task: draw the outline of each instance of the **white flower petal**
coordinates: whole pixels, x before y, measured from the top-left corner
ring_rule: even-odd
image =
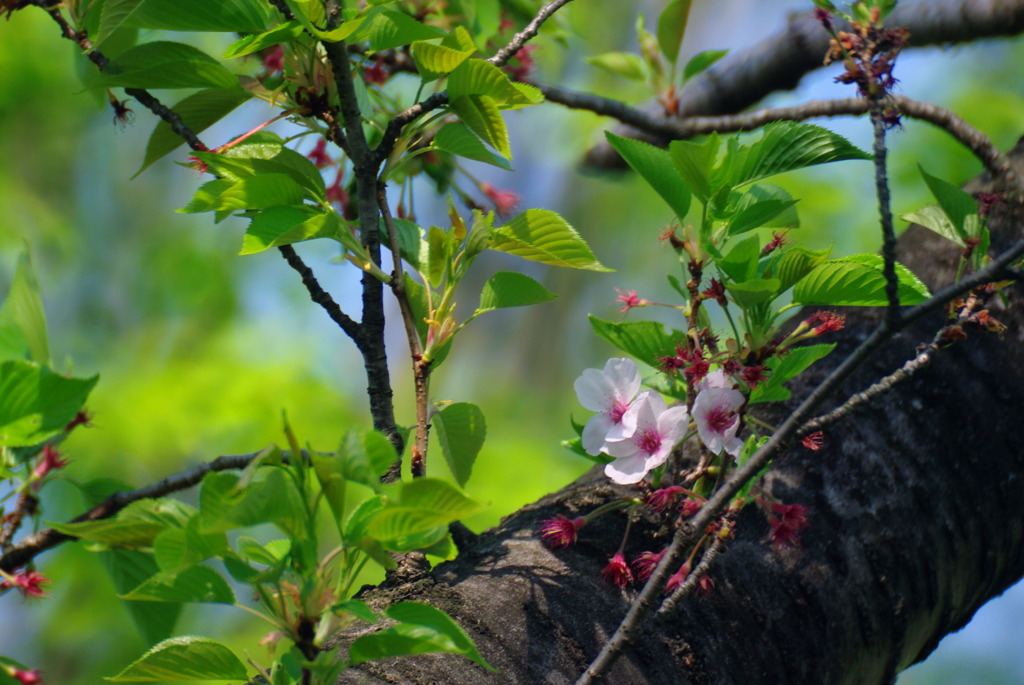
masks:
[[[593,455],[600,453],[605,443],[606,436],[613,425],[610,418],[606,414],[600,413],[591,417],[585,425],[581,437],[581,445],[588,454]]]
[[[617,459],[605,466],[605,474],[614,482],[620,484],[630,484],[637,483],[645,477],[649,470],[647,466],[647,459],[642,455],[638,454],[634,457]]]

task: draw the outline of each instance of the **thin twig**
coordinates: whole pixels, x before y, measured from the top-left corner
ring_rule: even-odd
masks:
[[[503,66],[531,39],[537,35],[542,24],[557,11],[573,0],[555,0],[540,8],[534,18],[503,47],[490,58],[485,61],[499,67]]]
[[[944,306],[946,302],[981,285],[1006,278],[1006,268],[1024,254],[1024,239],[997,257],[988,265],[971,276],[944,288],[924,302],[899,312],[895,328],[886,319],[805,398],[776,431],[707,501],[697,514],[677,530],[668,549],[611,638],[604,644],[598,655],[577,681],[577,685],[591,685],[607,673],[626,646],[633,644],[640,634],[672,571],[678,564],[696,532],[704,530],[739,490],[787,444],[810,417],[810,413],[861,365],[899,331],[920,318]]]
[[[687,577],[684,581],[669,597],[664,600],[655,615],[655,620],[664,620],[672,612],[679,601],[691,593],[697,585],[701,577],[705,575],[711,564],[724,546],[724,540],[716,536],[710,548],[705,551],[698,565]]]
[[[114,493],[88,511],[72,519],[69,523],[100,520],[111,517],[130,504],[141,499],[156,498],[191,487],[199,483],[206,474],[210,472],[245,468],[261,452],[254,452],[250,454],[222,456],[178,474],[170,476],[158,482],[134,490]],[[25,538],[0,557],[0,570],[10,572],[26,564],[39,554],[63,542],[77,538],[49,528],[47,528]]]
[[[421,477],[425,475],[425,461],[429,438],[429,419],[428,414],[429,392],[428,381],[431,363],[423,361],[421,343],[416,326],[416,322],[404,283],[402,260],[397,232],[387,202],[385,185],[381,182],[378,187],[378,204],[388,237],[393,260],[393,276],[391,285],[400,310],[411,358],[414,379],[416,419],[415,441],[410,460],[412,477]],[[393,467],[384,477],[385,483],[391,478],[396,479],[401,474]]]
[[[286,261],[299,275],[312,301],[322,307],[336,324],[354,341],[359,345],[362,339],[362,331],[360,325],[343,312],[341,308],[325,290],[321,287],[312,270],[299,256],[292,245],[280,245],[278,249]]]

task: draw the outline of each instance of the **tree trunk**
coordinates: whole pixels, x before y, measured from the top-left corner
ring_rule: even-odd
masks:
[[[1024,503],[1021,493],[1024,457],[1018,435],[1024,403],[1024,318],[1017,289],[1010,289],[1008,310],[993,300],[989,310],[1010,328],[1004,339],[981,329],[937,354],[929,367],[826,430],[826,446],[816,453],[798,446],[781,456],[766,479],[779,501],[810,506],[810,523],[798,548],[775,549],[765,540],[769,525],[754,505],[741,512],[736,534],[709,568],[715,587],[709,595],[685,598],[668,621],[646,632],[640,643],[625,653],[607,677],[608,683],[851,683],[891,683],[901,670],[929,655],[944,635],[965,625],[980,606],[1024,575]],[[594,470],[566,488],[509,516],[500,526],[464,543],[459,558],[441,565],[424,579],[367,590],[362,598],[380,606],[403,600],[427,601],[449,612],[469,633],[486,659],[501,671],[492,675],[460,657],[428,655],[387,660],[347,671],[340,682],[411,683],[571,683],[584,670],[625,614],[630,596],[603,582],[599,573],[620,542],[626,517],[611,513],[582,529],[577,545],[552,552],[537,539],[537,520],[585,513],[623,491]],[[901,258],[933,288],[950,282],[959,249],[916,225],[901,237]],[[899,368],[945,323],[939,314],[906,331],[847,382],[837,402]],[[795,403],[869,332],[882,312],[851,309],[836,351],[792,384]],[[993,252],[1024,234],[1024,207],[1019,198],[993,210]],[[626,557],[665,547],[667,531],[643,521],[632,530]],[[1024,138],[1016,147],[1018,173],[1024,171]],[[777,422],[785,409],[779,406],[763,418]]]

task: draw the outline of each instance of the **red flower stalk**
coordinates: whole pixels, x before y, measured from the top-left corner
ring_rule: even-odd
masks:
[[[601,574],[604,580],[621,588],[625,587],[633,582],[633,575],[626,560],[621,552],[617,552],[602,571]]]
[[[586,524],[586,520],[583,516],[571,520],[561,514],[554,518],[541,521],[539,529],[542,539],[550,548],[555,549],[569,546],[576,542],[577,532]]]
[[[519,195],[512,191],[504,190],[500,190],[488,182],[484,182],[480,184],[480,189],[491,201],[494,205],[498,214],[504,216],[510,216],[514,211],[521,199]]]
[[[91,426],[91,417],[86,410],[80,410],[64,429],[66,433],[70,433],[75,428],[81,425],[86,427]]]
[[[7,589],[15,586],[25,597],[36,598],[41,598],[46,594],[42,587],[45,584],[51,582],[42,574],[35,571],[15,573],[11,578],[0,583],[0,589]]]
[[[803,436],[800,442],[806,448],[813,451],[817,451],[821,449],[824,443],[824,438],[822,430]]]
[[[701,508],[703,505],[703,501],[692,499],[685,499],[677,508],[677,510],[684,519],[689,518],[696,514]]]
[[[762,256],[765,256],[779,248],[788,242],[788,230],[783,231],[773,231],[771,240],[766,244],[762,250]]]
[[[978,214],[981,216],[987,216],[995,206],[1002,203],[1002,195],[998,193],[979,192],[977,195]]]
[[[772,530],[770,537],[776,549],[784,545],[795,547],[800,545],[800,533],[808,524],[808,516],[809,508],[800,504],[785,505],[773,502],[761,502],[768,507],[768,520]]]
[[[638,558],[633,561],[633,568],[635,572],[636,578],[640,582],[645,582],[649,579],[655,568],[667,552],[667,547],[660,552],[643,552]]]
[[[670,594],[676,590],[685,580],[688,576],[691,570],[689,562],[682,565],[676,572],[669,577],[664,592],[666,594]]]
[[[665,511],[673,502],[678,495],[686,490],[680,486],[673,485],[653,491],[647,498],[646,503],[649,507],[657,511]]]
[[[834,312],[821,310],[816,312],[802,323],[809,326],[815,326],[808,335],[813,336],[820,336],[829,332],[836,332],[842,330],[845,324],[845,315],[841,315]]]
[[[32,474],[37,480],[43,478],[51,471],[60,469],[64,467],[69,463],[67,460],[61,459],[59,451],[48,443],[43,449],[40,461],[33,470]]]

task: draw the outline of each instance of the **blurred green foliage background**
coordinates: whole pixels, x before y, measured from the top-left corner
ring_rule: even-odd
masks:
[[[249,452],[281,439],[281,410],[286,410],[301,439],[330,450],[349,426],[368,426],[362,367],[353,346],[307,298],[297,278],[275,251],[238,258],[244,222],[232,219],[214,227],[206,216],[175,214],[201,180],[194,171],[174,164],[185,159],[183,148],[132,181],[155,117],[135,104],[135,123],[122,132],[78,80],[75,49],[45,14],[31,7],[0,24],[0,188],[0,295],[5,291],[24,240],[31,244],[46,301],[54,360],[79,375],[102,374],[90,401],[95,427],[77,431],[66,446],[73,461],[66,478],[80,482],[111,475],[137,487],[223,454]],[[434,380],[434,398],[475,402],[488,416],[489,436],[467,490],[492,506],[468,523],[477,530],[570,481],[590,465],[558,446],[570,434],[569,415],[582,418],[571,383],[583,368],[602,365],[612,349],[589,333],[586,313],[619,320],[614,288],[635,289],[648,300],[675,302],[663,274],[678,271],[674,256],[657,239],[671,217],[660,200],[633,177],[579,170],[578,158],[610,122],[550,105],[510,114],[516,173],[478,168],[479,176],[523,195],[523,207],[547,207],[563,213],[614,275],[536,268],[500,254],[473,267],[479,284],[498,268],[525,269],[561,297],[537,308],[493,313],[469,327]],[[77,545],[66,545],[39,558],[39,566],[53,581],[50,598],[26,604],[10,593],[0,599],[0,652],[45,670],[51,683],[90,685],[118,671],[145,649],[96,557]],[[1000,41],[975,46],[907,52],[897,68],[902,93],[952,107],[1006,148],[1024,131],[1023,43]],[[869,165],[851,163],[786,177],[780,182],[802,201],[800,238],[814,248],[834,244],[836,255],[878,249]],[[541,40],[538,79],[644,102],[646,94],[583,63],[585,56],[636,45],[632,27],[639,4],[654,17],[661,4],[605,1],[571,4],[563,19],[569,50]],[[927,198],[915,165],[953,182],[964,182],[981,166],[943,134],[923,124],[911,122],[891,137],[896,212],[916,210]],[[685,53],[714,48],[739,49],[781,27],[786,9],[809,11],[810,2],[696,2]],[[231,608],[187,609],[180,631],[210,634],[259,656],[262,629]],[[357,277],[349,266],[332,264],[335,247],[308,243],[298,249],[347,312],[358,316]],[[900,681],[915,685],[961,682],[955,674],[978,672],[978,682],[1024,682],[1024,668],[1011,662],[986,668],[999,674],[988,681],[971,665],[910,672]],[[402,331],[395,325],[389,342],[400,424],[414,421]],[[250,103],[202,137],[218,145],[272,116],[263,104]],[[72,483],[55,483],[45,491],[45,519],[64,520],[82,511],[82,500]],[[827,71],[808,78],[797,92],[772,97],[771,105],[849,94]],[[443,223],[442,205],[431,200],[425,184],[416,206],[422,223]],[[866,121],[825,122],[865,148],[870,137]],[[678,325],[668,310],[657,308],[631,313]],[[224,49],[215,37],[196,37],[212,55]],[[440,457],[433,458],[431,472],[445,473]],[[170,103],[184,94],[156,93]]]

